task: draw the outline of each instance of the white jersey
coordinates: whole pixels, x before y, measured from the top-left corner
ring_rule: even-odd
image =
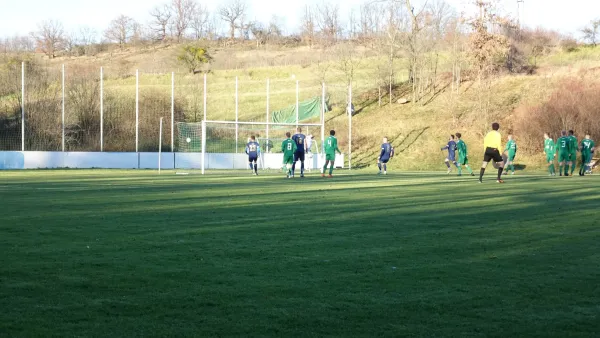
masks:
[[[313,138],[309,136],[306,140],[306,149],[309,153],[311,150]]]

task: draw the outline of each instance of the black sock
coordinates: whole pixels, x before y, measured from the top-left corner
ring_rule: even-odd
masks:
[[[305,173],[304,172],[305,167],[304,162],[301,162],[301,174]]]
[[[292,172],[292,174],[295,170],[296,163],[295,161],[292,165],[292,170],[291,168]]]
[[[496,179],[501,180],[501,178],[504,168],[500,167],[499,169],[498,167],[498,178]]]
[[[255,162],[254,167],[254,171],[257,172],[257,165]]]
[[[378,167],[380,171],[382,170],[382,166],[381,163],[378,163]]]
[[[385,163],[383,166],[385,173],[387,170],[387,166]]]
[[[480,180],[483,178],[485,170],[485,168],[481,168],[480,171]]]

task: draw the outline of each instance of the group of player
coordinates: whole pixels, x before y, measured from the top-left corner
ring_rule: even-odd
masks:
[[[298,127],[293,137],[290,132],[285,132],[286,139],[282,142],[281,149],[283,156],[283,168],[286,172],[286,178],[295,178],[296,163],[300,160],[300,177],[304,179],[305,163],[307,155],[311,153],[312,141],[312,134],[308,138],[302,133],[302,129]],[[328,177],[332,177],[335,161],[336,153],[341,154],[335,135],[335,130],[331,130],[329,137],[325,140],[324,144],[325,164],[322,171],[322,177],[325,177],[328,165],[329,167],[329,173]],[[248,155],[249,165],[254,175],[258,175],[257,164],[258,158],[260,154],[260,145],[256,140],[255,136],[251,136],[246,146],[246,154]]]
[[[462,139],[462,133],[457,133],[452,135],[451,134],[447,144],[441,148],[442,151],[447,150],[448,154],[444,162],[447,168],[447,172],[449,175],[452,171],[451,162],[458,169],[458,176],[462,176],[462,167],[464,166],[468,171],[471,176],[476,176],[469,164],[467,144]],[[505,148],[503,152],[502,161],[504,165],[503,169],[503,173],[506,174],[510,171],[513,176],[515,172],[514,161],[517,150],[517,145],[511,132],[508,136],[508,140]],[[457,152],[458,154],[458,160],[457,157]]]
[[[581,163],[579,175],[583,176],[592,169],[590,164],[595,145],[589,134],[579,143],[573,131],[561,131],[561,136],[555,143],[548,133],[544,134],[544,149],[549,175],[556,176],[555,159],[558,158],[560,176],[572,176],[575,170],[577,162],[577,151],[581,152]],[[499,130],[499,123],[492,123],[492,130],[486,136],[484,140],[484,160],[480,172],[479,182],[481,182],[488,163],[494,161],[498,171],[497,183],[503,183],[501,176],[508,173],[515,174],[514,162],[518,147],[513,135],[509,133],[507,143],[501,154],[501,146],[502,140]],[[311,151],[312,136],[306,137],[302,132],[302,128],[297,128],[296,133],[292,136],[290,132],[286,132],[286,139],[282,142],[281,150],[283,154],[283,168],[286,172],[286,177],[291,178],[295,177],[296,162],[301,161],[300,178],[304,177],[306,155]],[[444,162],[449,175],[452,171],[451,163],[458,169],[458,176],[462,176],[462,168],[466,168],[471,176],[476,176],[469,164],[467,144],[463,141],[461,133],[451,134],[448,143],[441,150],[447,150],[448,154]],[[329,136],[324,143],[325,164],[322,171],[322,177],[326,176],[327,168],[329,165],[329,173],[328,177],[332,177],[336,153],[341,154],[335,135],[335,130],[331,130]],[[394,148],[384,136],[377,162],[380,174],[387,174],[387,164],[394,155]],[[255,137],[251,136],[246,146],[250,167],[254,175],[258,175],[257,162],[260,152],[260,146]]]
[[[592,167],[591,162],[595,147],[595,143],[587,132],[582,142],[578,142],[573,130],[566,131],[564,129],[555,143],[548,132],[544,134],[544,151],[548,168],[549,175],[556,176],[555,159],[558,159],[559,169],[559,176],[573,176],[577,163],[577,152],[581,152],[581,163],[579,171],[579,176],[585,176],[586,173],[591,173]]]

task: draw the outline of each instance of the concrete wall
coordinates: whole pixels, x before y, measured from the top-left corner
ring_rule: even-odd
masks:
[[[62,168],[80,168],[131,169],[158,169],[158,153],[121,153],[99,152],[39,152],[29,151],[27,152],[0,152],[0,170],[19,169]],[[200,169],[202,165],[202,158],[201,153],[161,153],[161,169]],[[247,169],[247,156],[243,154],[228,154],[206,153],[206,169]],[[262,154],[259,164],[260,168],[280,169],[282,165],[282,154]],[[312,158],[307,157],[305,162],[306,168],[317,169],[324,164],[324,159],[315,154]],[[336,155],[336,167],[344,167],[344,155]]]

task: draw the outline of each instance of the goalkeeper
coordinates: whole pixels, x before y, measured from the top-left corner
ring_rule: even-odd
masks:
[[[245,151],[248,156],[249,165],[251,170],[252,170],[254,175],[258,175],[257,170],[257,161],[260,154],[260,147],[259,143],[256,142],[256,138],[253,134],[248,141],[247,145],[246,146]]]

